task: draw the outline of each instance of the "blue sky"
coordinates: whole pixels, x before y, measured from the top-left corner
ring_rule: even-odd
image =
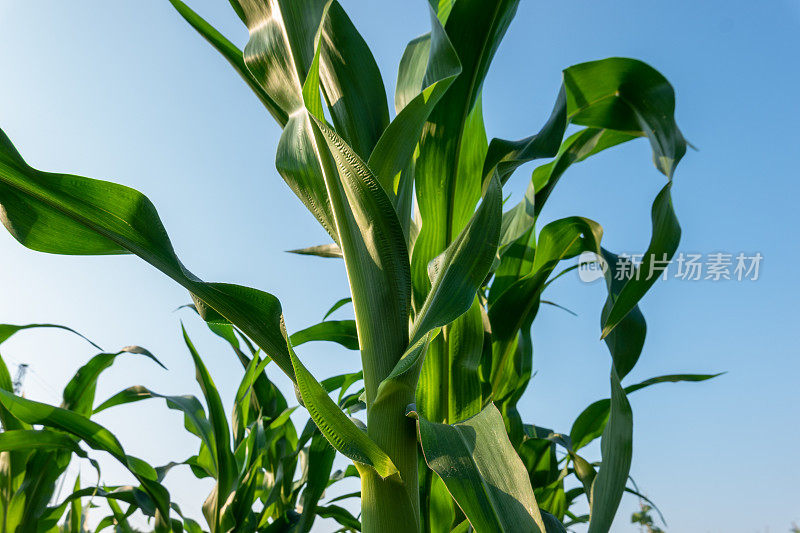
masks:
[[[672,198],[683,228],[682,252],[763,254],[758,281],[668,281],[659,283],[642,304],[650,328],[643,357],[628,382],[668,373],[728,371],[724,376],[702,384],[664,384],[631,395],[635,416],[634,477],[644,492],[658,503],[675,532],[781,532],[800,521],[798,391],[800,361],[795,336],[799,252],[790,227],[798,192],[796,162],[800,107],[797,103],[800,2],[675,1],[539,2],[524,0],[483,87],[488,135],[514,139],[534,133],[546,119],[560,83],[560,69],[579,62],[611,56],[636,57],[658,68],[676,87],[678,125],[699,151],[690,151],[677,170]],[[16,2],[0,1],[0,124],[33,166],[112,180],[140,189],[155,202],[181,259],[204,279],[239,283],[270,291],[282,300],[290,331],[318,322],[326,307],[347,293],[342,263],[285,254],[284,250],[326,242],[325,234],[273,170],[279,129],[227,64],[174,13],[168,2]],[[57,322],[77,328],[108,349],[136,343],[151,349],[170,369],[166,372],[135,358],[120,361],[102,378],[98,399],[134,384],[144,384],[160,393],[200,393],[178,330],[183,317],[229,406],[242,369],[193,316],[172,312],[189,299],[183,290],[134,257],[61,257],[28,252],[3,231],[0,235],[0,323]],[[585,405],[608,395],[608,354],[598,339],[604,288],[565,275],[547,296],[577,312],[578,317],[545,307],[534,325],[535,377],[521,404],[527,420],[565,432]],[[580,214],[602,223],[608,248],[629,253],[646,249],[651,199],[664,182],[651,163],[648,143],[637,141],[572,168],[542,214],[547,219]],[[394,86],[397,64],[407,41],[428,30],[425,2],[372,2],[350,0],[342,2],[376,55],[388,89]],[[23,334],[2,347],[8,364],[30,363],[27,396],[54,403],[67,378],[93,353],[86,345],[57,332]],[[157,402],[98,417],[120,437],[128,452],[159,464],[193,455],[195,444],[183,431],[180,416]],[[301,353],[319,377],[358,367],[357,354],[326,346],[309,346]],[[225,1],[194,0],[191,5],[240,45],[247,33]],[[168,484],[182,506],[196,515],[210,486],[177,469]],[[637,501],[625,498],[613,531],[636,531],[628,522]],[[108,481],[130,481],[113,462],[105,461],[103,474]],[[532,167],[520,169],[509,187],[521,194]],[[288,381],[273,369],[273,377],[288,390]]]

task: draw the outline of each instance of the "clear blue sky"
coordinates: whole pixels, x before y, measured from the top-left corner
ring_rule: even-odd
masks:
[[[644,59],[665,74],[676,88],[678,123],[699,152],[689,152],[677,171],[673,200],[684,231],[680,249],[685,252],[762,253],[761,277],[755,282],[668,281],[658,284],[641,305],[650,325],[644,355],[628,382],[666,373],[728,371],[727,375],[703,384],[663,385],[631,395],[635,416],[634,476],[642,489],[660,505],[673,532],[781,532],[800,521],[798,387],[800,360],[796,342],[799,253],[790,216],[797,211],[797,169],[800,2],[701,1],[539,2],[524,0],[491,70],[483,92],[488,135],[515,139],[535,132],[547,117],[559,85],[561,68],[580,62],[616,55]],[[291,331],[317,322],[326,307],[347,293],[342,263],[285,254],[284,250],[326,242],[326,236],[273,170],[278,129],[256,99],[222,60],[163,1],[67,2],[0,2],[0,6],[0,123],[30,163],[40,168],[109,179],[137,188],[153,199],[183,261],[204,279],[239,283],[270,291],[281,299]],[[145,345],[168,365],[169,373],[136,359],[121,361],[101,380],[98,399],[136,383],[164,393],[199,393],[178,326],[183,316],[229,405],[242,369],[194,317],[172,312],[189,299],[184,291],[135,257],[63,257],[31,253],[0,232],[0,323],[57,322],[75,327],[109,349],[131,344]],[[576,318],[548,306],[534,325],[536,376],[521,404],[527,420],[565,432],[584,405],[608,395],[608,354],[598,339],[603,288],[566,276],[547,295],[578,313]],[[664,181],[651,164],[647,142],[638,141],[571,169],[542,216],[586,215],[605,226],[605,246],[618,251],[643,251],[649,236],[649,203]],[[390,91],[406,41],[428,30],[425,2],[372,2],[349,0],[343,4],[374,51]],[[154,402],[98,417],[119,435],[128,452],[158,464],[183,459],[196,451],[177,414]],[[33,371],[26,384],[29,397],[54,402],[66,380],[92,353],[87,346],[56,332],[22,334],[3,347],[7,363],[28,362]],[[319,377],[358,367],[357,354],[326,346],[310,346],[301,353]],[[240,45],[247,33],[225,1],[195,0],[189,3]],[[170,489],[184,508],[195,515],[210,487],[184,470],[170,473]],[[637,500],[625,499],[613,531],[634,531],[628,521]],[[107,482],[130,480],[108,460],[103,468]],[[510,185],[520,194],[532,167],[523,167]],[[273,370],[277,382],[289,383]]]

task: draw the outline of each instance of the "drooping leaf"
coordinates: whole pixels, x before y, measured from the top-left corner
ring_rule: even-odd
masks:
[[[675,167],[686,152],[686,142],[674,120],[675,100],[673,88],[660,73],[645,63],[634,59],[616,57],[579,64],[568,68],[564,72],[564,83],[567,93],[567,115],[572,123],[597,128],[604,128],[627,132],[638,132],[648,136],[653,150],[656,167],[668,177],[672,177]]]
[[[65,326],[54,324],[30,324],[22,325],[0,324],[0,345],[16,333],[22,330],[37,328],[51,328],[64,330],[73,333],[86,341],[97,349],[103,351],[99,346],[78,332]]]
[[[586,446],[601,435],[608,421],[610,410],[610,399],[604,399],[593,403],[581,412],[573,424],[570,435],[574,451]],[[676,382],[698,382],[714,378],[722,374],[677,374],[655,377],[624,388],[626,395],[654,384]]]
[[[638,302],[665,271],[677,248],[680,240],[681,230],[672,206],[670,181],[656,197],[653,203],[651,212],[652,228],[652,235],[650,243],[643,257],[641,264],[636,268],[632,278],[627,280],[623,288],[616,294],[610,307],[604,315],[602,336],[607,337],[613,330],[636,306]],[[623,377],[626,369],[620,368]]]
[[[201,316],[212,322],[229,321],[235,324],[258,344],[291,378],[292,369],[286,346],[280,304],[274,296],[258,290],[235,285],[203,282],[187,270],[177,258],[153,204],[139,192],[121,185],[72,175],[45,173],[29,167],[16,151],[5,133],[0,130],[0,204],[3,208],[0,219],[12,235],[26,247],[43,252],[63,254],[111,254],[134,253],[160,270],[191,292]]]
[[[64,389],[62,407],[73,411],[84,416],[89,416],[92,411],[97,383],[100,374],[112,365],[118,356],[125,354],[137,354],[142,355],[150,359],[166,370],[165,366],[147,350],[138,346],[128,346],[115,353],[105,353],[96,355],[92,359],[79,369]]]

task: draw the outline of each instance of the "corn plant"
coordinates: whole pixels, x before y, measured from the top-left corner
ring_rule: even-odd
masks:
[[[3,430],[0,434],[0,530],[4,533],[39,533],[57,530],[57,524],[66,511],[68,531],[83,532],[83,516],[81,496],[107,496],[107,492],[96,487],[80,490],[79,478],[73,492],[60,503],[54,503],[57,482],[62,478],[71,462],[73,454],[90,462],[100,475],[99,466],[79,444],[82,437],[91,448],[109,450],[137,475],[147,470],[139,459],[124,455],[118,442],[107,430],[90,421],[97,383],[101,374],[110,367],[118,356],[125,354],[142,355],[163,366],[152,354],[139,346],[129,346],[117,352],[97,354],[80,368],[64,388],[61,407],[44,406],[15,396],[9,372],[4,360],[0,356],[0,422]],[[0,344],[20,331],[35,328],[57,328],[77,333],[63,326],[48,324],[13,325],[0,323]],[[128,487],[109,497],[133,500],[136,489]],[[17,409],[30,409],[22,416],[17,416]],[[33,425],[43,423],[48,427],[36,429]],[[101,348],[87,339],[95,348]]]
[[[184,329],[183,336],[196,368],[197,380],[203,393],[207,411],[195,396],[164,396],[142,386],[130,387],[109,398],[94,409],[95,413],[116,406],[153,398],[165,400],[168,407],[184,414],[185,428],[201,441],[197,454],[179,463],[172,463],[159,471],[159,481],[175,466],[187,464],[198,479],[213,478],[216,486],[202,506],[208,528],[204,530],[196,521],[183,517],[183,528],[192,533],[207,531],[211,533],[261,531],[269,525],[275,530],[282,528],[300,533],[308,532],[317,516],[336,519],[345,530],[359,530],[359,521],[342,507],[331,504],[324,506],[318,504],[328,486],[344,478],[344,473],[331,472],[336,452],[310,419],[299,435],[289,417],[299,406],[289,407],[285,398],[264,372],[270,359],[261,359],[258,352],[230,325],[216,325],[213,330],[227,340],[240,358],[247,359],[245,373],[237,391],[229,425],[216,387],[198,352]],[[359,393],[347,395],[347,389],[358,381],[360,375],[340,375],[322,381],[328,393],[340,388],[343,407],[352,406]],[[245,340],[245,349],[240,345],[239,338]],[[243,350],[251,350],[248,357]],[[299,479],[295,478],[299,466]]]
[[[94,449],[108,450],[91,437],[93,429],[115,440],[111,434],[88,420],[92,416],[113,407],[153,398],[165,400],[168,407],[184,413],[184,427],[201,441],[198,453],[186,460],[156,467],[126,455],[125,462],[159,486],[172,468],[187,464],[199,479],[212,477],[217,483],[202,507],[207,527],[183,515],[175,502],[167,502],[179,517],[172,520],[171,528],[197,533],[261,531],[269,525],[275,530],[309,531],[317,516],[337,520],[345,531],[359,531],[359,520],[334,502],[353,495],[335,497],[326,506],[319,503],[327,488],[341,479],[358,475],[355,471],[332,472],[335,451],[310,419],[299,436],[289,416],[298,406],[288,407],[287,400],[263,372],[270,360],[261,358],[258,350],[231,325],[211,325],[213,331],[225,339],[245,365],[245,373],[237,392],[229,426],[217,389],[200,356],[184,329],[183,336],[193,361],[206,406],[193,395],[165,396],[141,386],[130,387],[94,406],[97,379],[122,353],[142,354],[161,364],[147,351],[134,345],[116,353],[98,353],[76,373],[65,389],[63,404],[58,408],[22,398],[10,398],[11,382],[7,368],[0,357],[0,386],[5,393],[0,401],[0,418],[4,427],[0,435],[0,462],[3,479],[1,532],[42,533],[58,530],[56,524],[64,517],[62,530],[78,533],[85,531],[88,508],[81,503],[84,499],[105,498],[111,513],[100,521],[95,531],[113,527],[120,531],[133,531],[128,518],[138,510],[150,518],[156,515],[156,502],[147,487],[113,486],[105,483],[83,488],[78,475],[72,493],[55,503],[56,484],[71,463],[72,453],[91,462],[100,475],[98,464],[80,446],[81,441]],[[354,412],[361,391],[346,393],[360,381],[360,373],[332,377],[321,382],[330,393],[340,388],[340,405]],[[61,326],[39,324],[23,326],[0,325],[0,344],[16,332],[35,327],[55,327],[75,332]],[[33,429],[33,422],[44,427]]]
[[[140,192],[113,183],[65,174],[41,172],[28,165],[5,135],[0,136],[0,201],[4,225],[21,244],[38,251],[65,254],[136,254],[190,291],[200,315],[212,325],[234,325],[290,378],[315,424],[332,446],[353,461],[361,480],[362,527],[365,532],[456,531],[562,531],[567,495],[559,480],[538,487],[535,473],[541,442],[561,442],[590,502],[589,532],[608,531],[626,486],[632,454],[632,414],[622,381],[639,359],[646,329],[637,303],[656,281],[677,248],[680,232],[670,196],[674,171],[687,146],[674,120],[674,92],[664,76],[640,61],[619,57],[567,67],[551,116],[536,134],[518,141],[487,138],[482,117],[482,86],[497,48],[516,11],[518,0],[456,0],[431,3],[430,32],[410,42],[399,66],[394,118],[390,118],[383,81],[371,52],[339,4],[332,0],[231,0],[231,4],[250,32],[243,52],[179,0],[169,0],[179,13],[229,61],[283,130],[275,159],[278,172],[333,240],[300,252],[344,258],[363,373],[366,430],[349,418],[299,358],[276,297],[258,289],[200,280],[178,260],[153,204]],[[562,273],[557,266],[585,251],[605,260],[608,297],[602,313],[601,333],[611,353],[610,398],[573,427],[571,443],[523,422],[516,406],[530,379],[532,364],[530,328],[548,284]],[[668,181],[652,203],[652,238],[634,277],[619,278],[617,256],[601,247],[602,227],[580,216],[539,224],[541,208],[568,167],[610,147],[642,137],[649,139],[655,164]],[[510,176],[523,164],[538,159],[552,159],[535,170],[521,201],[504,213],[502,199]],[[602,434],[602,460],[597,471],[574,451]],[[156,530],[169,530],[169,508],[156,506]],[[235,482],[218,484],[218,501],[226,500],[238,489]],[[581,127],[565,139],[568,125]]]

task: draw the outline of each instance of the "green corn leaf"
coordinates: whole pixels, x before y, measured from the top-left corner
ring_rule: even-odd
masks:
[[[580,64],[567,68],[564,72],[564,85],[566,89],[567,113],[570,122],[595,128],[603,128],[647,135],[653,150],[655,166],[670,179],[676,166],[685,153],[687,144],[674,120],[675,100],[673,88],[660,73],[645,63],[637,60],[625,58],[609,58]]]
[[[128,521],[128,517],[127,513],[124,513],[118,503],[114,500],[110,498],[107,502],[112,512],[114,521],[113,522],[116,532],[125,533],[135,533],[135,530],[133,529]]]
[[[357,518],[352,515],[349,511],[341,507],[334,505],[328,505],[324,506],[316,506],[316,514],[322,518],[331,518],[337,521],[341,525],[350,530],[361,531],[361,524]]]
[[[297,113],[304,108],[303,90],[315,55],[315,41],[319,42],[319,61],[324,75],[315,77],[320,81],[337,131],[362,158],[366,158],[388,123],[388,111],[383,84],[371,53],[339,5],[321,0],[307,0],[300,2],[273,0],[263,3],[244,0],[237,2],[242,9],[251,36],[244,51],[245,63],[264,89],[290,117],[279,142],[276,164],[283,178],[333,238],[338,242],[330,203],[319,163],[316,158],[310,122],[305,113]]]
[[[300,533],[306,533],[310,531],[317,513],[318,503],[327,485],[336,453],[322,434],[316,432],[311,441],[309,448],[307,463],[308,475],[303,492],[300,498],[300,504],[302,508],[301,516],[295,530]]]
[[[241,381],[235,397],[232,418],[232,423],[234,431],[234,448],[244,439],[246,429],[254,422],[257,416],[261,415],[257,409],[260,403],[258,399],[251,405],[252,393],[255,387],[255,383],[263,374],[264,370],[269,362],[267,357],[261,362],[256,354],[248,364],[245,370],[245,374]],[[256,398],[259,396],[256,391]]]
[[[39,424],[45,427],[64,431],[79,438],[94,449],[107,452],[124,465],[139,481],[143,488],[154,501],[159,512],[156,523],[156,531],[165,531],[166,526],[164,521],[169,518],[169,493],[156,479],[156,473],[149,465],[134,457],[126,455],[121,445],[114,435],[103,427],[82,416],[67,410],[18,397],[6,391],[0,390],[0,403],[14,416],[28,424]]]
[[[68,409],[84,416],[88,416],[92,413],[97,383],[100,374],[111,366],[119,355],[126,354],[133,354],[142,355],[150,359],[163,368],[166,369],[162,363],[146,349],[138,346],[129,346],[116,353],[98,354],[78,370],[74,376],[64,388],[62,408]]]
[[[82,511],[83,510],[80,499],[78,498],[72,501],[70,507],[65,523],[65,527],[69,533],[83,533],[83,521],[84,519]],[[76,478],[73,491],[78,491],[80,488],[80,473]]]
[[[352,302],[352,298],[347,297],[339,300],[333,305],[331,307],[326,313],[323,318],[323,321],[327,319],[331,314],[345,305]]]
[[[214,383],[206,367],[182,325],[182,332],[184,340],[193,360],[196,371],[196,379],[199,384],[208,407],[209,414],[208,419],[211,427],[213,440],[213,447],[209,447],[214,457],[217,471],[215,491],[203,506],[204,515],[215,528],[220,527],[221,509],[228,496],[235,486],[238,470],[234,456],[231,450],[230,431],[221,399]]]
[[[565,91],[562,86],[550,117],[538,133],[528,138],[517,141],[509,141],[496,138],[492,140],[489,146],[483,169],[483,175],[488,177],[496,168],[501,183],[505,184],[515,170],[524,163],[540,158],[547,158],[555,156],[559,149],[567,124],[567,111]]]
[[[39,251],[62,254],[111,254],[134,253],[166,274],[190,291],[202,316],[212,322],[232,322],[256,342],[291,378],[292,368],[287,349],[280,304],[274,296],[258,290],[229,284],[205,283],[185,269],[175,254],[155,208],[145,196],[130,188],[108,182],[64,174],[45,173],[28,166],[15,149],[6,135],[0,129],[0,204],[3,208],[2,222],[13,236],[26,247]]]
[[[419,308],[428,292],[427,266],[430,261],[443,252],[456,237],[469,220],[480,197],[483,184],[483,162],[488,147],[480,106],[481,89],[492,59],[516,11],[518,0],[501,0],[491,3],[474,0],[453,3],[452,9],[437,10],[441,22],[444,12],[448,12],[444,28],[461,65],[461,72],[431,113],[422,133],[415,172],[415,185],[419,211],[424,222],[414,245],[412,261],[415,308]]]
[[[326,391],[314,378],[292,351],[292,358],[295,368],[300,395],[312,419],[322,433],[334,448],[360,465],[371,467],[382,477],[386,478],[397,473],[397,469],[385,452],[348,418],[331,399]]]
[[[73,452],[82,457],[86,457],[86,453],[81,449],[74,438],[64,433],[46,429],[36,430],[7,430],[0,432],[0,451],[4,452],[17,451],[28,451],[38,449],[61,449]]]
[[[431,288],[414,323],[411,343],[415,343],[432,329],[450,323],[469,309],[473,302],[476,292],[483,282],[490,269],[496,253],[499,238],[501,221],[501,189],[495,177],[489,180],[483,201],[465,228],[445,251],[428,266]]]
[[[128,404],[152,398],[165,399],[167,406],[171,409],[184,413],[184,425],[187,430],[200,438],[203,444],[210,450],[215,450],[216,444],[213,427],[206,416],[204,408],[198,399],[192,395],[174,396],[168,396],[159,394],[141,386],[134,386],[123,390],[109,398],[93,410],[95,414],[112,407]],[[212,464],[209,474],[216,477],[218,469],[216,463],[216,452],[212,458]]]
[[[671,179],[676,165],[685,153],[687,144],[674,120],[675,100],[673,88],[663,76],[647,64],[637,60],[625,58],[609,58],[575,65],[564,70],[562,87],[550,118],[538,134],[519,141],[492,139],[484,167],[484,176],[496,168],[503,184],[522,163],[539,158],[553,157],[586,132],[579,132],[571,137],[559,148],[567,123],[589,126],[592,130],[615,130],[616,141],[606,146],[600,143],[600,148],[577,159],[579,161],[607,147],[639,137],[648,136],[653,150],[655,166]],[[541,203],[537,201],[537,212],[541,210]]]
[[[315,341],[328,341],[337,343],[351,350],[359,350],[359,344],[355,320],[343,320],[341,321],[324,321],[294,333],[290,336],[290,340],[293,346],[298,346],[305,343]]]
[[[364,367],[364,376],[367,393],[367,405],[371,403],[380,380],[390,372],[408,344],[408,317],[410,306],[410,271],[404,235],[390,200],[369,169],[337,134],[313,115],[315,140],[332,204],[351,291]]]
[[[385,89],[380,72],[371,51],[338,2],[333,0],[321,25],[320,54],[320,81],[336,132],[361,159],[367,160],[389,124],[389,116]]]
[[[379,181],[387,191],[396,192],[393,183],[395,176],[406,167],[417,145],[424,125],[432,111],[461,71],[460,63],[444,29],[436,17],[435,13],[431,10],[431,32],[410,42],[400,62],[395,100],[397,116],[383,133],[368,160],[368,165],[374,172]]]
[[[601,440],[602,464],[591,486],[589,533],[607,533],[610,529],[628,479],[632,457],[632,441],[633,423],[631,407],[621,386],[615,369],[612,365],[611,378],[611,390],[610,415]]]
[[[484,350],[484,325],[482,309],[477,296],[470,309],[451,324],[444,328],[443,335],[447,339],[448,357],[446,361],[449,366],[447,395],[448,403],[448,411],[447,420],[454,422],[466,419],[479,413],[483,403],[481,394],[482,390],[479,373],[480,360]]]
[[[423,417],[417,417],[420,442],[427,464],[444,482],[454,499],[477,532],[546,531],[525,469],[508,439],[501,415],[492,404],[488,404],[478,415],[454,425],[431,423]]]
[[[671,181],[661,191],[654,200],[651,211],[652,229],[652,237],[641,263],[636,269],[634,276],[626,282],[624,286],[615,297],[610,307],[604,315],[602,336],[607,337],[612,331],[636,306],[638,302],[650,288],[659,278],[676,251],[680,240],[681,230],[674,212],[671,197]],[[621,375],[626,371],[620,367]]]
[[[55,324],[32,324],[22,325],[0,324],[0,345],[19,331],[36,328],[51,328],[64,330],[72,333],[83,339],[97,349],[103,352],[103,349],[86,337],[78,332],[68,327]]]
[[[170,2],[182,17],[214,48],[225,58],[251,89],[279,124],[283,127],[288,120],[288,115],[259,84],[248,69],[244,61],[243,52],[212,26],[180,0],[170,0]]]
[[[573,424],[570,434],[570,438],[576,451],[586,446],[601,435],[608,421],[610,410],[610,399],[604,399],[593,403],[581,412]],[[694,382],[704,381],[716,377],[722,374],[677,374],[655,377],[624,388],[625,393],[628,394],[649,386],[661,383]]]

